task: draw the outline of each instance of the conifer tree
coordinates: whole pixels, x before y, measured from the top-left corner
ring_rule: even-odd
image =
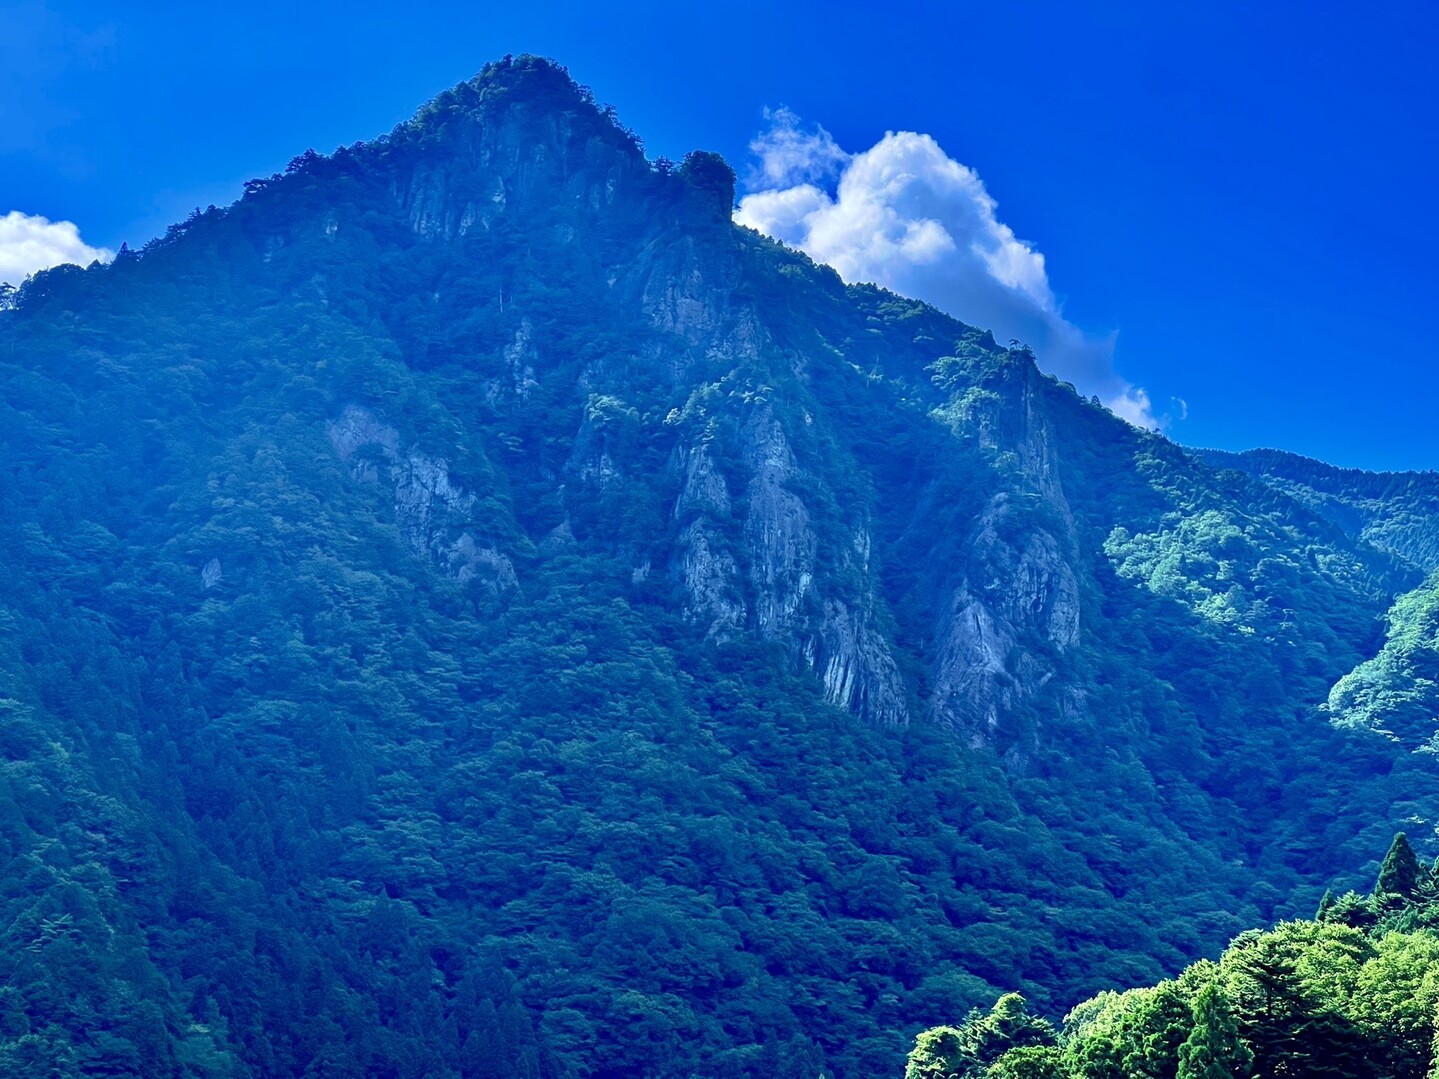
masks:
[[[1422,906],[1432,905],[1439,900],[1439,859],[1426,869],[1421,870],[1414,894],[1415,902]]]
[[[1430,1067],[1427,1073],[1428,1079],[1439,1079],[1439,1008],[1436,1008],[1433,1020],[1434,1033],[1430,1044]],[[1435,868],[1439,868],[1438,863]]]
[[[1191,1033],[1179,1050],[1178,1079],[1234,1079],[1238,1076],[1246,1076],[1253,1061],[1253,1053],[1239,1038],[1238,1027],[1224,994],[1217,982],[1211,982],[1200,989],[1193,1003],[1194,1024]]]
[[[1326,921],[1355,928],[1365,929],[1374,925],[1377,919],[1373,903],[1367,898],[1351,890],[1334,901],[1327,913]]]
[[[1303,981],[1290,948],[1276,935],[1250,931],[1238,936],[1222,962],[1228,973],[1228,988],[1232,995],[1232,1012],[1255,1059],[1255,1070],[1262,1075],[1279,1074],[1292,1066],[1301,1049],[1299,1037],[1305,1024],[1308,1008]]]
[[[986,1079],[1063,1079],[1068,1074],[1064,1069],[1060,1050],[1055,1046],[1025,1046],[1009,1050],[986,1072]]]
[[[1375,898],[1388,905],[1395,905],[1414,898],[1421,872],[1418,860],[1404,833],[1400,831],[1395,837],[1382,863],[1375,890]]]

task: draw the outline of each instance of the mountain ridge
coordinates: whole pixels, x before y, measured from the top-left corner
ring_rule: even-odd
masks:
[[[893,1067],[909,1034],[1016,985],[1052,1011],[1090,991],[1162,977],[1339,880],[1360,880],[1396,820],[1433,819],[1429,761],[1362,730],[1335,730],[1318,711],[1333,684],[1383,645],[1382,616],[1419,571],[1258,477],[1211,468],[1168,440],[1136,430],[1037,369],[1032,356],[917,302],[859,285],[728,221],[734,175],[712,154],[656,163],[554,64],[522,57],[487,68],[383,140],[314,156],[108,267],[37,275],[0,319],[2,533],[14,570],[0,586],[6,707],[25,715],[4,761],[6,842],[28,885],[6,899],[11,943],[28,962],[6,999],[5,1060],[155,1059],[158,1074],[621,1075],[876,1074]]]
[[[1432,471],[1373,472],[1334,466],[1282,450],[1253,450],[1242,453],[1201,449],[1195,452],[1211,463],[1242,470],[1284,490],[1355,535],[1403,557],[1426,575],[1439,568],[1439,549],[1432,522],[1439,509],[1439,475]]]

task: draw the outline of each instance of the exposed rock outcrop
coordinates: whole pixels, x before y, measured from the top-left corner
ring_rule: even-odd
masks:
[[[492,545],[484,543],[466,529],[477,499],[453,483],[447,463],[413,449],[402,451],[399,432],[359,406],[350,406],[326,428],[332,445],[358,482],[387,482],[394,490],[395,524],[410,549],[431,559],[461,584],[470,584],[493,596],[502,596],[517,587],[518,581],[512,561]]]
[[[740,447],[739,475],[743,497],[732,497],[729,483],[706,444],[681,444],[672,460],[672,470],[681,482],[672,513],[679,526],[672,572],[685,590],[688,616],[717,637],[743,630],[781,645],[819,677],[829,701],[883,723],[902,723],[909,718],[907,693],[885,636],[873,625],[880,605],[873,581],[867,574],[871,543],[866,529],[857,529],[849,549],[829,555],[817,534],[815,517],[795,488],[807,478],[772,408],[760,405],[730,432]],[[861,581],[859,593],[844,582]]]
[[[1056,674],[1053,658],[1063,654],[1079,640],[1080,602],[1078,582],[1060,541],[1043,528],[1015,526],[1008,496],[998,496],[968,541],[968,559],[936,625],[937,650],[930,707],[938,719],[988,737],[998,729],[1004,715],[1045,687]]]
[[[960,555],[940,571],[928,687],[908,684],[895,659],[890,601],[873,560],[870,507],[863,499],[835,501],[828,474],[836,465],[817,456],[813,439],[795,437],[819,415],[812,400],[774,401],[771,383],[795,379],[789,393],[803,395],[807,368],[834,362],[777,344],[731,245],[710,242],[708,229],[727,214],[733,174],[713,155],[695,154],[676,172],[654,171],[625,136],[579,109],[490,108],[488,91],[460,87],[442,105],[448,125],[443,147],[397,169],[392,194],[413,231],[440,244],[538,213],[553,224],[542,242],[564,245],[580,221],[598,222],[645,203],[650,222],[605,278],[605,299],[654,332],[631,356],[606,356],[588,365],[575,384],[544,388],[587,401],[563,466],[562,502],[581,490],[623,513],[627,496],[650,483],[636,453],[653,437],[671,438],[667,476],[673,491],[668,536],[610,541],[632,565],[660,566],[680,590],[685,616],[713,639],[746,633],[784,647],[797,665],[811,669],[831,702],[883,723],[905,722],[923,690],[922,708],[945,722],[986,737],[1053,680],[1080,630],[1073,525],[1060,480],[1042,376],[1018,351],[991,367],[949,419],[958,436],[980,448],[1013,496],[1039,500],[1050,512],[1042,524],[998,496],[969,528]],[[460,579],[483,578],[496,593],[514,587],[513,566],[465,526],[474,499],[454,483],[444,460],[402,446],[397,432],[354,408],[337,420],[331,436],[358,479],[394,485],[396,523],[409,545]],[[487,384],[490,404],[501,412],[531,399],[555,365],[538,361],[544,347],[527,312],[520,310]],[[696,419],[659,429],[625,404],[633,369],[641,365],[665,378],[675,399],[700,402]],[[543,552],[576,542],[566,522],[537,542]],[[551,74],[536,70],[521,77],[545,81]]]

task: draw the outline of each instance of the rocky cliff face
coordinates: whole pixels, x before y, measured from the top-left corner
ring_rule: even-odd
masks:
[[[477,499],[453,483],[446,460],[428,456],[414,448],[402,449],[400,433],[363,408],[352,405],[326,426],[329,439],[340,459],[350,466],[352,476],[358,483],[385,483],[393,493],[395,523],[406,544],[417,554],[433,561],[439,570],[454,577],[462,585],[472,585],[491,597],[500,597],[516,588],[518,581],[512,561],[493,546],[481,541],[467,528]]]
[[[960,436],[970,438],[1004,475],[1004,489],[992,496],[974,521],[962,545],[935,631],[938,643],[930,707],[934,715],[981,738],[996,736],[1006,715],[1047,688],[1058,673],[1058,661],[1080,639],[1081,592],[1075,570],[1081,563],[1072,514],[1062,486],[1055,436],[1041,378],[1027,354],[993,367],[977,384],[964,388],[962,400],[940,411]]]
[[[560,72],[541,63],[455,88],[362,157],[368,183],[380,176],[400,233],[429,271],[398,299],[392,323],[423,357],[436,351],[481,382],[505,441],[494,447],[549,515],[533,545],[607,550],[626,563],[636,585],[669,582],[677,607],[702,636],[722,642],[743,635],[779,646],[838,705],[886,725],[925,716],[1021,756],[1043,741],[1043,726],[1084,716],[1088,705],[1073,658],[1096,614],[1085,607],[1103,592],[1093,560],[1112,525],[1075,513],[1057,417],[1097,411],[1038,372],[1032,357],[897,297],[845,289],[831,274],[729,225],[734,175],[712,155],[694,154],[679,167],[660,167]],[[450,451],[416,452],[414,443],[443,446],[455,436],[388,426],[372,403],[344,410],[330,425],[335,450],[362,482],[382,482],[394,490],[396,527],[442,572],[501,597],[523,577],[513,549],[463,523],[476,498],[449,474]],[[907,462],[861,436],[846,413],[889,412],[929,431]],[[302,226],[332,242],[348,228],[342,207],[325,207]],[[487,293],[453,289],[451,268],[494,265]],[[300,235],[279,235],[265,248],[275,259],[292,258]],[[901,566],[915,535],[928,536],[919,572]],[[1141,438],[1105,415],[1101,439]],[[534,267],[567,267],[538,284]],[[908,507],[885,492],[910,490]],[[587,312],[572,328],[566,310]]]
[[[675,504],[674,521],[678,529],[671,571],[685,592],[687,614],[713,637],[748,631],[763,640],[781,643],[819,678],[829,701],[883,722],[905,722],[909,715],[905,689],[887,643],[874,624],[878,604],[870,571],[870,539],[862,526],[854,532],[850,549],[823,558],[811,510],[792,486],[806,479],[772,410],[761,408],[738,431],[742,453],[740,510],[705,446],[686,446],[675,454],[683,485]],[[847,578],[860,582],[857,594],[848,595],[837,584]]]
[[[652,331],[628,356],[605,355],[576,368],[555,362],[537,324],[544,312],[506,309],[512,330],[490,397],[499,412],[522,407],[531,394],[606,401],[632,415],[633,437],[620,441],[588,407],[570,437],[564,469],[554,478],[562,501],[587,491],[624,497],[646,469],[635,457],[647,449],[662,449],[669,504],[663,543],[628,542],[637,580],[661,566],[681,592],[685,616],[714,640],[746,634],[783,647],[797,666],[813,673],[831,702],[881,723],[903,723],[922,712],[987,740],[1016,706],[1031,701],[1049,685],[1080,624],[1074,541],[1036,371],[1029,361],[1010,363],[964,417],[962,434],[1006,474],[986,508],[968,523],[933,585],[937,592],[928,675],[905,677],[894,653],[892,597],[887,595],[871,505],[836,498],[828,476],[844,462],[826,459],[822,447],[835,442],[829,419],[809,395],[811,366],[835,364],[835,356],[783,346],[747,287],[744,249],[728,230],[734,180],[724,165],[701,154],[671,173],[655,172],[624,133],[596,115],[548,70],[527,75],[536,85],[517,95],[488,86],[457,88],[389,140],[395,169],[389,192],[417,239],[461,253],[496,230],[525,228],[530,242],[565,249],[578,229],[603,238],[622,221],[628,231],[601,270],[607,304]],[[497,594],[515,586],[512,561],[459,527],[469,499],[452,484],[442,460],[402,448],[397,433],[362,410],[350,409],[331,425],[331,440],[361,480],[394,486],[397,522],[411,546],[459,578],[481,578]],[[636,364],[659,376],[670,422],[655,424],[634,401]],[[1052,510],[1044,526],[1012,499],[1039,500]]]
[[[1075,573],[1059,541],[1044,528],[1013,525],[1010,496],[999,495],[968,537],[969,556],[962,568],[960,580],[950,593],[935,635],[940,643],[934,666],[933,713],[942,720],[982,735],[993,735],[1018,704],[1042,691],[1056,674],[1055,660],[1077,642],[1080,628],[1080,595]]]
[[[667,561],[686,594],[686,611],[713,636],[742,631],[782,645],[821,680],[828,700],[881,722],[898,723],[910,718],[906,690],[887,642],[874,625],[881,606],[870,560],[871,542],[863,519],[847,520],[804,496],[823,487],[826,461],[801,461],[786,430],[785,418],[815,422],[803,409],[776,409],[763,382],[767,364],[778,351],[752,308],[732,303],[734,266],[705,266],[688,238],[659,255],[638,296],[642,311],[654,327],[673,341],[659,353],[683,358],[668,368],[686,398],[710,402],[691,423],[680,423],[669,472],[680,488],[674,502],[675,547]],[[726,466],[715,462],[715,436],[731,452]],[[822,542],[820,532],[846,537],[837,543]]]
[[[619,493],[646,476],[634,458],[658,441],[665,449],[664,475],[671,489],[665,543],[632,553],[638,577],[661,565],[682,591],[685,615],[713,639],[744,633],[781,646],[820,681],[829,700],[881,723],[902,723],[910,717],[910,694],[877,621],[885,617],[862,506],[841,514],[823,498],[828,462],[796,453],[789,425],[802,415],[768,402],[773,365],[786,363],[753,305],[737,298],[742,270],[732,240],[725,240],[734,179],[722,162],[697,154],[672,174],[655,173],[625,136],[580,107],[564,113],[504,107],[485,93],[456,92],[445,152],[401,169],[391,193],[415,234],[427,243],[462,245],[478,231],[517,226],[536,213],[565,223],[540,231],[540,241],[563,247],[579,222],[592,234],[642,212],[641,228],[623,243],[613,264],[601,271],[608,304],[653,331],[629,356],[606,355],[575,369],[546,364],[530,311],[508,311],[520,324],[505,353],[509,377],[496,380],[493,400],[501,411],[532,390],[607,403],[634,414],[640,442],[624,445],[588,407],[570,439],[563,473],[555,478],[569,500],[582,491]],[[390,441],[400,521],[416,548],[443,550],[442,564],[456,558],[461,539],[439,540],[431,516],[453,517],[453,497],[442,474],[401,451]],[[696,405],[691,421],[647,426],[632,405],[636,365],[661,375],[665,400]],[[332,435],[343,456],[359,436],[351,416]],[[363,435],[378,446],[383,431]],[[403,146],[411,136],[399,131],[394,142]]]

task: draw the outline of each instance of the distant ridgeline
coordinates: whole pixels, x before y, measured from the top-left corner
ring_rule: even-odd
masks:
[[[1313,921],[1285,921],[1269,932],[1249,931],[1234,939],[1217,962],[1203,960],[1153,987],[1102,993],[1072,1009],[1060,1028],[1033,1014],[1020,994],[1006,994],[987,1011],[973,1010],[960,1026],[935,1027],[920,1034],[908,1058],[904,1079],[1239,1079],[1286,1076],[1344,1079],[1430,1079],[1434,1074],[1439,1023],[1439,865],[1423,869],[1402,832],[1385,857],[1374,892],[1365,898],[1352,891],[1337,900],[1326,894]]]
[[[1407,828],[1425,859],[1435,856],[1436,536],[1433,476],[1374,477],[1287,458],[1203,456],[1131,427],[1036,368],[1032,355],[920,304],[839,276],[731,221],[735,175],[712,153],[650,162],[635,135],[553,63],[525,56],[490,65],[383,138],[295,161],[108,266],[45,271],[0,303],[0,1076],[740,1077],[857,1079],[894,1073],[916,1034],[1017,988],[1041,1015],[1114,986],[1156,983],[1218,953],[1237,933],[1314,910],[1325,884],[1367,886],[1386,838]],[[1236,958],[1340,940],[1373,975],[1428,945],[1333,921],[1260,938],[1156,991],[1155,1006],[1251,1037]],[[1295,960],[1301,983],[1329,985],[1312,948]],[[990,1024],[1030,1023],[1009,1000]]]
[[[1340,527],[1350,536],[1391,554],[1427,577],[1416,590],[1400,595],[1386,616],[1387,637],[1377,653],[1335,683],[1323,708],[1336,725],[1373,731],[1415,751],[1431,755],[1439,751],[1439,538],[1439,472],[1378,474],[1334,467],[1281,451],[1262,450],[1241,454],[1201,451],[1213,464],[1242,469],[1292,497]]]

